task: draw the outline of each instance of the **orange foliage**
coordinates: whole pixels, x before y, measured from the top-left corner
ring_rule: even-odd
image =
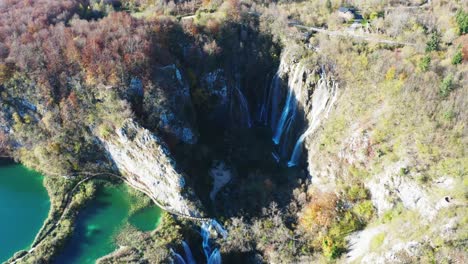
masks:
[[[338,202],[338,197],[333,193],[329,192],[325,192],[315,191],[312,196],[310,201],[304,208],[300,216],[299,222],[302,227],[308,230],[314,229],[316,227],[323,227],[328,228],[336,217],[337,215],[336,207]]]
[[[206,27],[208,31],[212,34],[217,34],[219,31],[220,25],[218,21],[214,19],[209,19],[207,22]]]

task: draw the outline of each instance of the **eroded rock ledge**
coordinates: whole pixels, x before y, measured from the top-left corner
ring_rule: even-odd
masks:
[[[109,158],[113,161],[115,166],[132,187],[143,190],[168,211],[178,214],[195,217],[199,217],[200,213],[196,206],[197,200],[194,194],[185,184],[185,180],[183,175],[178,169],[168,149],[163,141],[157,136],[130,119],[126,119],[120,128],[116,129],[114,133],[105,137],[98,136],[107,151]]]

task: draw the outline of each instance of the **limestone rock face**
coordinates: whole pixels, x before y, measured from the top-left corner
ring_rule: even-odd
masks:
[[[188,144],[195,144],[198,139],[197,130],[195,124],[194,108],[191,100],[189,84],[183,73],[175,64],[157,68],[155,74],[156,78],[154,86],[145,87],[143,106],[145,121],[145,126],[153,131],[157,130],[163,133],[170,138],[174,140],[181,141]],[[139,90],[134,88],[133,90]]]
[[[163,141],[148,130],[140,126],[132,120],[128,119],[123,124],[121,128],[119,128],[112,134],[105,138],[100,139],[116,167],[132,186],[143,190],[168,210],[177,213],[190,216],[199,216],[200,214],[195,205],[196,199],[193,194],[186,186],[183,174],[178,170],[176,165]]]

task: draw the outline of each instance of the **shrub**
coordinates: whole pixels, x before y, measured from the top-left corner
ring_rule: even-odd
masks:
[[[462,10],[458,10],[456,14],[455,19],[457,23],[459,30],[460,35],[466,34],[468,31],[468,12],[466,12]]]
[[[353,211],[358,217],[367,222],[373,217],[374,213],[374,208],[372,203],[370,200],[366,200],[357,204],[353,207]]]
[[[364,186],[356,184],[351,186],[347,189],[347,198],[354,202],[358,200],[365,199],[369,196],[368,195],[367,191],[364,187]]]
[[[306,230],[310,230],[316,227],[329,227],[336,216],[336,210],[335,210],[338,200],[337,196],[333,193],[329,193],[315,192],[310,203],[306,205],[303,211],[299,220],[300,225],[306,229]]]
[[[425,51],[428,52],[434,51],[438,51],[440,47],[439,48],[440,42],[440,34],[436,32],[432,34],[428,42],[427,42]]]
[[[430,62],[431,64],[431,57],[429,55],[425,55],[427,56],[424,56],[421,60],[419,64],[419,69],[420,67],[421,71],[425,72],[429,70]]]
[[[455,54],[452,59],[452,61],[451,61],[453,65],[457,65],[462,63],[463,59],[462,51],[461,48],[458,48],[457,52]]]
[[[447,97],[453,89],[453,76],[454,75],[450,74],[444,78],[441,83],[439,92],[442,97]]]
[[[332,238],[328,237],[325,237],[322,242],[322,249],[324,256],[325,256],[331,259],[335,259],[337,258],[345,251],[344,248],[340,247],[334,242]]]

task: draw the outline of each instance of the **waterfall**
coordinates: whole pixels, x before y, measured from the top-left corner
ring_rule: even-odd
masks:
[[[221,255],[219,248],[212,249],[212,247],[210,244],[211,233],[213,229],[226,240],[228,233],[216,220],[213,219],[209,221],[202,222],[200,233],[202,237],[202,245],[205,256],[208,264],[222,264]],[[175,263],[182,264],[197,264],[188,245],[184,240],[182,243],[186,258],[185,260],[180,254],[178,254],[171,249],[171,253],[173,257]]]
[[[278,106],[279,102],[278,101],[280,97],[281,93],[281,80],[279,74],[280,70],[278,70],[278,71],[273,78],[271,83],[270,86],[270,90],[268,103],[271,104],[270,124],[272,131],[276,126],[276,119],[278,112]],[[267,106],[267,112],[268,110],[269,106],[268,108]],[[268,116],[267,114],[267,118],[268,120]]]
[[[289,161],[288,162],[288,167],[291,167],[296,166],[302,151],[302,144],[306,137],[313,132],[313,129],[308,128],[301,136],[300,136],[296,143],[294,147],[293,152]]]
[[[228,234],[228,232],[214,219],[212,219],[210,225],[211,223],[211,226],[215,228],[215,229],[218,233],[219,234],[225,239],[227,238]]]
[[[298,64],[295,68],[293,75],[289,77],[288,84],[288,93],[286,101],[279,121],[275,130],[273,138],[273,142],[277,145],[279,144],[282,134],[283,135],[286,122],[292,117],[294,116],[297,110],[296,105],[297,101],[294,94],[294,90],[300,90],[302,84],[302,80],[304,71],[304,67]],[[292,109],[292,114],[290,113]]]
[[[219,249],[216,248],[213,252],[209,258],[207,262],[207,264],[220,264],[222,263],[221,259],[221,255]]]
[[[179,264],[187,264],[181,255],[175,252],[171,249],[170,251],[174,258],[174,263]]]
[[[281,143],[280,147],[280,151],[281,157],[284,157],[289,154],[287,153],[290,139],[291,138],[286,136],[287,135],[288,135],[292,125],[294,124],[294,122],[296,115],[297,108],[295,107],[293,113],[287,121],[285,127],[285,133],[284,131],[285,136],[284,138]]]
[[[295,103],[294,105],[295,100],[293,97],[293,90],[289,88],[288,94],[284,108],[280,119],[275,131],[273,138],[273,142],[277,145],[278,145],[287,119],[288,118],[290,109],[295,107]]]
[[[337,83],[333,80],[328,80],[327,76],[323,67],[322,68],[321,77],[313,94],[310,115],[312,119],[308,128],[304,133],[300,136],[295,145],[290,159],[288,162],[288,167],[292,167],[296,165],[299,161],[302,150],[302,146],[303,142],[310,134],[314,133],[319,126],[323,118],[327,118],[330,111],[333,105],[336,100],[337,94]]]
[[[268,109],[269,89],[270,86],[268,82],[265,82],[262,101],[259,105],[258,112],[258,116],[257,120],[259,123],[263,123],[265,126],[268,121]]]
[[[211,224],[210,226],[207,222],[203,222],[201,226],[201,235],[203,240],[202,241],[202,245],[203,249],[206,259],[209,259],[211,255],[211,248],[209,244],[210,234],[211,234],[210,232]]]
[[[240,116],[241,122],[249,128],[252,126],[252,125],[249,108],[248,103],[244,95],[239,87],[239,82],[237,82],[237,83],[234,87],[235,92],[236,90],[237,97],[239,101],[239,106]]]
[[[193,257],[193,255],[190,248],[186,242],[184,241],[182,241],[182,243],[184,250],[187,264],[196,264],[196,262]]]

